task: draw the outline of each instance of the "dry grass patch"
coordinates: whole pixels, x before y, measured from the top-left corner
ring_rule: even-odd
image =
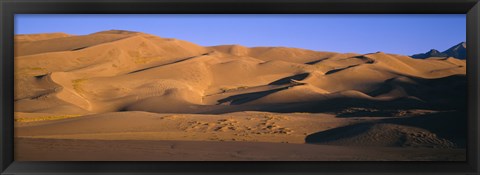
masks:
[[[57,120],[70,118],[79,117],[83,115],[59,115],[57,116],[50,116],[32,117],[17,117],[13,120],[16,122],[33,122],[46,121]]]
[[[223,92],[222,93],[233,91],[240,90],[241,90],[249,88],[248,86],[241,86],[237,87],[224,87],[219,89]]]
[[[86,79],[75,79],[77,80],[72,80],[72,84],[73,88],[76,92],[83,92],[83,89],[81,87],[82,83],[86,81]]]

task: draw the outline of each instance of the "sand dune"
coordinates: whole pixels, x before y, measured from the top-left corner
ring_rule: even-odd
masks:
[[[349,145],[374,146],[403,146],[436,147],[445,147],[447,148],[454,147],[455,144],[445,139],[437,138],[436,135],[426,130],[415,128],[400,125],[388,124],[365,124],[363,125],[356,125],[343,128],[338,128],[337,130],[320,134],[307,137],[307,142],[315,143],[315,139],[319,141],[332,144]]]
[[[229,104],[239,104],[234,96],[259,96],[251,99],[243,99],[242,104],[288,103],[306,101],[320,101],[343,96],[376,100],[368,94],[374,91],[385,100],[390,94],[379,94],[377,89],[382,88],[387,80],[403,77],[421,79],[437,79],[453,75],[465,75],[465,61],[452,58],[418,60],[405,56],[380,53],[357,55],[320,52],[291,48],[248,48],[240,46],[219,46],[206,48],[190,43],[173,39],[165,39],[142,33],[114,31],[107,31],[84,36],[63,37],[23,43],[27,45],[18,47],[19,52],[16,57],[17,74],[16,79],[18,91],[15,95],[19,112],[52,112],[56,110],[49,106],[38,106],[50,103],[60,106],[74,106],[91,113],[119,111],[140,102],[149,101],[160,102],[154,98],[167,99],[202,106],[222,104],[229,96],[233,101]],[[413,96],[408,93],[395,93],[391,99]],[[300,75],[309,75],[299,80],[294,77]],[[38,42],[54,43],[56,44],[42,44]],[[313,61],[319,61],[313,64],[305,64]],[[78,113],[77,109],[70,113]],[[36,103],[41,99],[43,103]],[[79,50],[72,49],[83,47]]]
[[[68,37],[73,36],[62,32],[58,32],[56,33],[52,33],[34,34],[25,34],[15,35],[15,43],[29,42],[36,41],[52,39],[59,38]]]
[[[75,36],[62,33],[23,35],[16,36],[15,49],[15,115],[17,137],[35,139],[157,140],[237,141],[260,142],[316,143],[339,145],[374,146],[463,148],[463,141],[444,134],[437,135],[439,131],[427,125],[415,126],[411,124],[384,122],[388,118],[401,121],[438,112],[466,110],[466,61],[451,57],[443,58],[414,59],[408,56],[380,52],[367,54],[323,52],[295,48],[275,47],[248,47],[237,45],[228,45],[205,47],[181,40],[160,37],[143,33],[118,30],[112,30],[79,36]],[[431,125],[444,125],[430,117]],[[466,138],[461,132],[457,132],[459,138]],[[459,119],[467,116],[455,113]]]

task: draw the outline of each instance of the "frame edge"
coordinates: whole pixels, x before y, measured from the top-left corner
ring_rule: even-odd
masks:
[[[470,167],[474,168],[475,174],[479,174],[478,164],[480,161],[478,154],[480,148],[478,144],[478,133],[479,129],[475,127],[480,126],[480,122],[477,117],[480,112],[478,105],[480,92],[478,79],[479,71],[480,70],[472,68],[480,68],[480,63],[478,60],[480,56],[478,49],[480,48],[480,41],[479,37],[480,25],[479,21],[480,19],[479,2],[467,13],[467,40],[468,50],[467,52],[470,64],[467,65],[467,71],[473,71],[468,74],[475,75],[468,77],[469,81],[475,83],[469,84],[468,89],[469,93],[472,92],[471,98],[469,98],[469,107],[471,110],[474,119],[468,121],[469,131],[474,131],[469,133],[468,138],[474,142],[475,147],[468,147],[469,156],[469,163]],[[14,27],[4,25],[10,23],[14,19],[14,15],[6,8],[3,6],[14,3],[13,1],[5,0],[0,0],[0,12],[3,17],[0,21],[1,30],[3,31],[0,37],[1,44],[3,47],[0,51],[1,70],[0,99],[13,101],[13,89],[9,89],[8,85],[13,87],[13,76],[9,75],[8,71],[13,72],[13,60],[7,59],[14,56],[5,51],[9,49],[13,51],[13,36],[3,34],[11,32],[13,35]],[[6,104],[2,101],[0,104],[0,112],[3,116],[0,120],[0,125],[5,132],[0,132],[0,174],[3,174],[6,169],[13,163],[13,121],[10,117],[13,112],[13,105]],[[4,48],[10,45],[12,47]],[[472,155],[478,155],[476,156],[470,157]],[[2,20],[6,18],[9,20]]]
[[[6,25],[13,22],[13,15],[8,7],[12,3],[5,0],[0,0],[0,12],[2,16],[0,20],[0,24],[2,32],[0,35],[0,39],[2,47],[0,50],[1,75],[0,76],[1,81],[0,84],[0,99],[3,99],[0,103],[0,115],[2,115],[0,119],[0,126],[2,127],[2,131],[0,134],[0,173],[4,173],[8,167],[12,164],[14,159],[13,156],[13,118],[10,116],[13,116],[13,104],[4,102],[13,100],[13,74],[9,73],[13,71],[13,60],[8,58],[13,58],[12,52],[8,52],[13,50],[13,36],[8,34],[10,33],[13,34],[13,26]]]
[[[479,131],[480,121],[478,118],[480,111],[479,105],[480,99],[479,76],[480,60],[480,54],[479,50],[480,46],[480,40],[479,36],[480,30],[480,6],[480,2],[477,2],[467,13],[467,42],[467,75],[471,75],[468,78],[468,89],[469,97],[468,102],[470,110],[469,109],[468,128],[468,136],[467,161],[474,172],[478,174],[479,172],[479,166],[480,158],[478,154],[480,149],[479,141],[478,139],[479,135]]]

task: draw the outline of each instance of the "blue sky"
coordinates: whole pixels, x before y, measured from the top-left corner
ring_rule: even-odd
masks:
[[[115,29],[127,30],[144,32],[166,38],[175,38],[189,41],[204,46],[231,44],[238,44],[251,47],[258,46],[277,46],[294,47],[322,51],[369,53],[379,51],[409,55],[428,51],[433,48],[443,51],[454,45],[466,40],[466,18],[464,14],[396,15],[329,15],[323,14],[295,15],[291,14],[251,15],[192,15],[182,14],[132,15],[89,15],[73,14],[69,15],[61,14],[21,14],[15,16],[15,34],[23,34],[61,32],[78,35],[83,35],[100,31]]]

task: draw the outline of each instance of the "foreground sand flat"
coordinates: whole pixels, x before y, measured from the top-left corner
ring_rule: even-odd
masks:
[[[439,128],[430,130],[440,130],[454,118],[456,114],[451,112],[411,111],[409,113],[417,113],[417,117],[365,117],[343,118],[328,114],[314,114],[300,113],[288,114],[261,112],[241,112],[219,115],[185,114],[160,114],[144,112],[119,112],[44,121],[16,122],[16,154],[17,160],[31,161],[38,160],[203,160],[392,160],[450,160],[461,161],[466,159],[465,149],[456,148],[455,144],[445,139],[450,134],[438,132],[439,136],[429,131],[407,125],[418,125],[429,128],[431,120],[437,120]],[[444,129],[448,132],[452,130]]]
[[[127,140],[80,140],[74,139],[70,140],[58,139],[16,139],[15,145],[19,145],[15,150],[15,156],[17,161],[107,161],[252,161],[364,161],[462,161],[466,159],[466,153],[465,149],[443,149],[421,148],[364,147],[299,144],[252,142],[226,142],[204,141],[157,141],[139,140],[135,141]]]
[[[250,160],[465,160],[466,126],[466,61],[451,57],[441,58],[415,59],[408,56],[379,52],[362,54],[325,52],[283,47],[256,47],[250,48],[238,45],[228,45],[205,47],[185,41],[136,32],[113,30],[78,36],[61,33],[16,36],[15,49],[15,131],[17,160],[204,160]],[[170,149],[171,145],[180,145],[175,149]],[[108,149],[112,145],[119,146]]]
[[[304,113],[286,114],[262,112],[255,112],[251,111],[217,115],[193,114],[162,114],[143,112],[120,112],[100,114],[55,120],[28,122],[17,122],[16,127],[16,136],[24,138],[44,138],[67,139],[89,139],[112,140],[195,140],[218,141],[248,141],[298,143],[305,143],[305,137],[315,132],[338,127],[360,121],[356,120],[337,118],[333,115],[329,114],[312,114]]]

